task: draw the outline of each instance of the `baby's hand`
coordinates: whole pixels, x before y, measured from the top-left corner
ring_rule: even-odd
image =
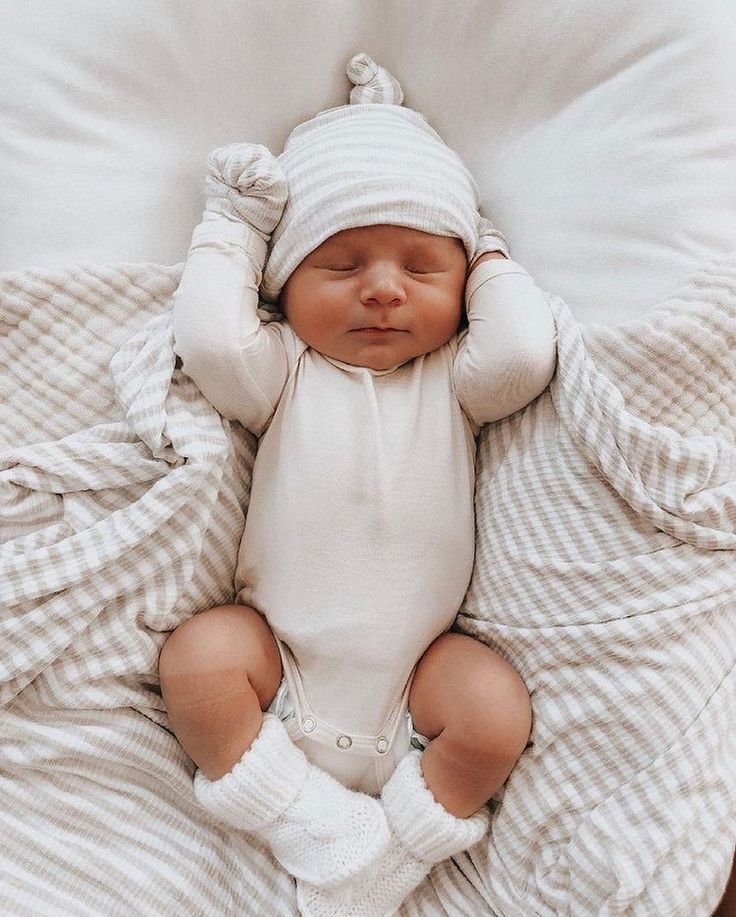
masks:
[[[249,143],[233,143],[214,150],[208,157],[208,171],[205,183],[207,198],[206,214],[224,216],[231,220],[245,222],[267,242],[273,230],[281,218],[288,194],[287,181],[279,162],[265,146]]]
[[[471,260],[470,271],[478,264],[484,255],[489,255],[489,257],[509,257],[508,247],[505,239],[501,233],[493,227],[492,223],[487,218],[479,216],[477,229],[478,239],[476,250]]]

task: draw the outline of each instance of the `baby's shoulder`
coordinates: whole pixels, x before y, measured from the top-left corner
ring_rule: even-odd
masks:
[[[287,361],[290,367],[294,366],[309,348],[307,344],[296,333],[286,319],[282,318],[273,318],[262,323],[269,333],[280,336],[287,357]]]

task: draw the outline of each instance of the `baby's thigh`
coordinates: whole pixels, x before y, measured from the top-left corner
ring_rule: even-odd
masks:
[[[444,732],[459,742],[475,747],[492,746],[498,751],[500,746],[508,745],[510,753],[514,748],[519,753],[526,743],[531,725],[531,708],[528,693],[522,679],[510,664],[487,646],[468,636],[455,633],[443,633],[429,646],[418,663],[410,691],[409,708],[415,730],[431,740]]]
[[[282,676],[280,656],[273,632],[261,614],[251,607],[239,605],[216,606],[183,622],[166,640],[159,657],[159,675],[163,691],[195,691],[215,687],[219,681],[230,681],[245,677],[257,695],[263,709],[269,704],[276,692]]]

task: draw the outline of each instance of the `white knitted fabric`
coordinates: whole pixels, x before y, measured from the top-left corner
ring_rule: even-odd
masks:
[[[404,757],[382,790],[381,798],[392,834],[390,843],[359,876],[337,887],[328,889],[302,882],[297,883],[297,898],[303,917],[382,917],[393,913],[429,872],[432,866],[477,844],[488,831],[490,820],[487,810],[483,808],[469,818],[459,818],[450,814],[435,799],[424,780],[420,767],[421,752],[413,751]]]
[[[291,273],[309,253],[332,235],[346,229],[377,224],[394,224],[462,240],[469,260],[478,252],[479,234],[478,189],[473,178],[456,153],[450,149],[420,113],[400,106],[404,96],[396,79],[365,54],[357,54],[347,65],[346,72],[354,85],[349,104],[325,111],[293,129],[278,160],[287,178],[289,193],[284,213],[272,236],[270,253],[261,285],[261,298],[274,303]],[[500,250],[507,254],[505,240],[485,220],[483,228],[488,251]]]
[[[203,216],[206,221],[221,215],[237,223],[246,222],[266,243],[282,215],[287,196],[287,180],[274,156],[265,146],[249,143],[232,143],[212,151],[208,157],[205,190],[207,197],[207,205]]]
[[[263,145],[248,142],[227,144],[214,150],[208,156],[205,183],[206,203],[201,223],[195,230],[193,242],[201,229],[225,220],[234,227],[235,235],[244,222],[254,232],[251,241],[254,251],[254,262],[259,265],[254,290],[258,291],[261,282],[262,268],[267,256],[267,244],[274,228],[281,218],[288,194],[286,178],[276,157]],[[259,314],[264,321],[284,319],[276,305],[268,305]]]
[[[303,752],[291,741],[284,726],[276,716],[266,713],[260,733],[232,770],[220,778],[211,782],[200,770],[194,776],[195,797],[213,816],[232,827],[255,833],[268,843],[276,859],[295,877],[321,887],[337,885],[360,873],[387,849],[390,842],[390,832],[381,804],[375,798],[348,789],[322,770],[309,763]]]

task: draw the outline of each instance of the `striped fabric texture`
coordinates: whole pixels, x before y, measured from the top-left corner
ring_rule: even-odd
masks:
[[[677,295],[639,321],[613,328],[578,326],[560,300],[551,300],[558,326],[558,370],[548,390],[526,409],[482,431],[478,459],[476,571],[457,627],[496,648],[519,669],[532,695],[534,723],[530,746],[509,780],[486,847],[468,857],[486,888],[488,904],[503,915],[657,915],[709,917],[727,881],[736,838],[736,256],[706,265]]]
[[[638,322],[614,328],[579,327],[560,299],[549,298],[558,324],[559,366],[551,387],[526,409],[482,431],[479,447],[476,569],[457,627],[495,646],[519,669],[533,695],[533,741],[494,806],[490,837],[465,855],[437,866],[401,909],[401,915],[704,915],[711,913],[726,880],[736,836],[736,554],[736,400],[733,346],[736,339],[736,256],[709,263],[673,298]],[[169,732],[156,677],[157,655],[168,631],[198,610],[233,599],[232,578],[244,519],[255,441],[243,429],[220,418],[175,364],[169,312],[181,269],[148,264],[6,274],[0,277],[0,695],[0,902],[10,915],[296,915],[294,884],[256,839],[215,824],[193,800],[191,764]]]

